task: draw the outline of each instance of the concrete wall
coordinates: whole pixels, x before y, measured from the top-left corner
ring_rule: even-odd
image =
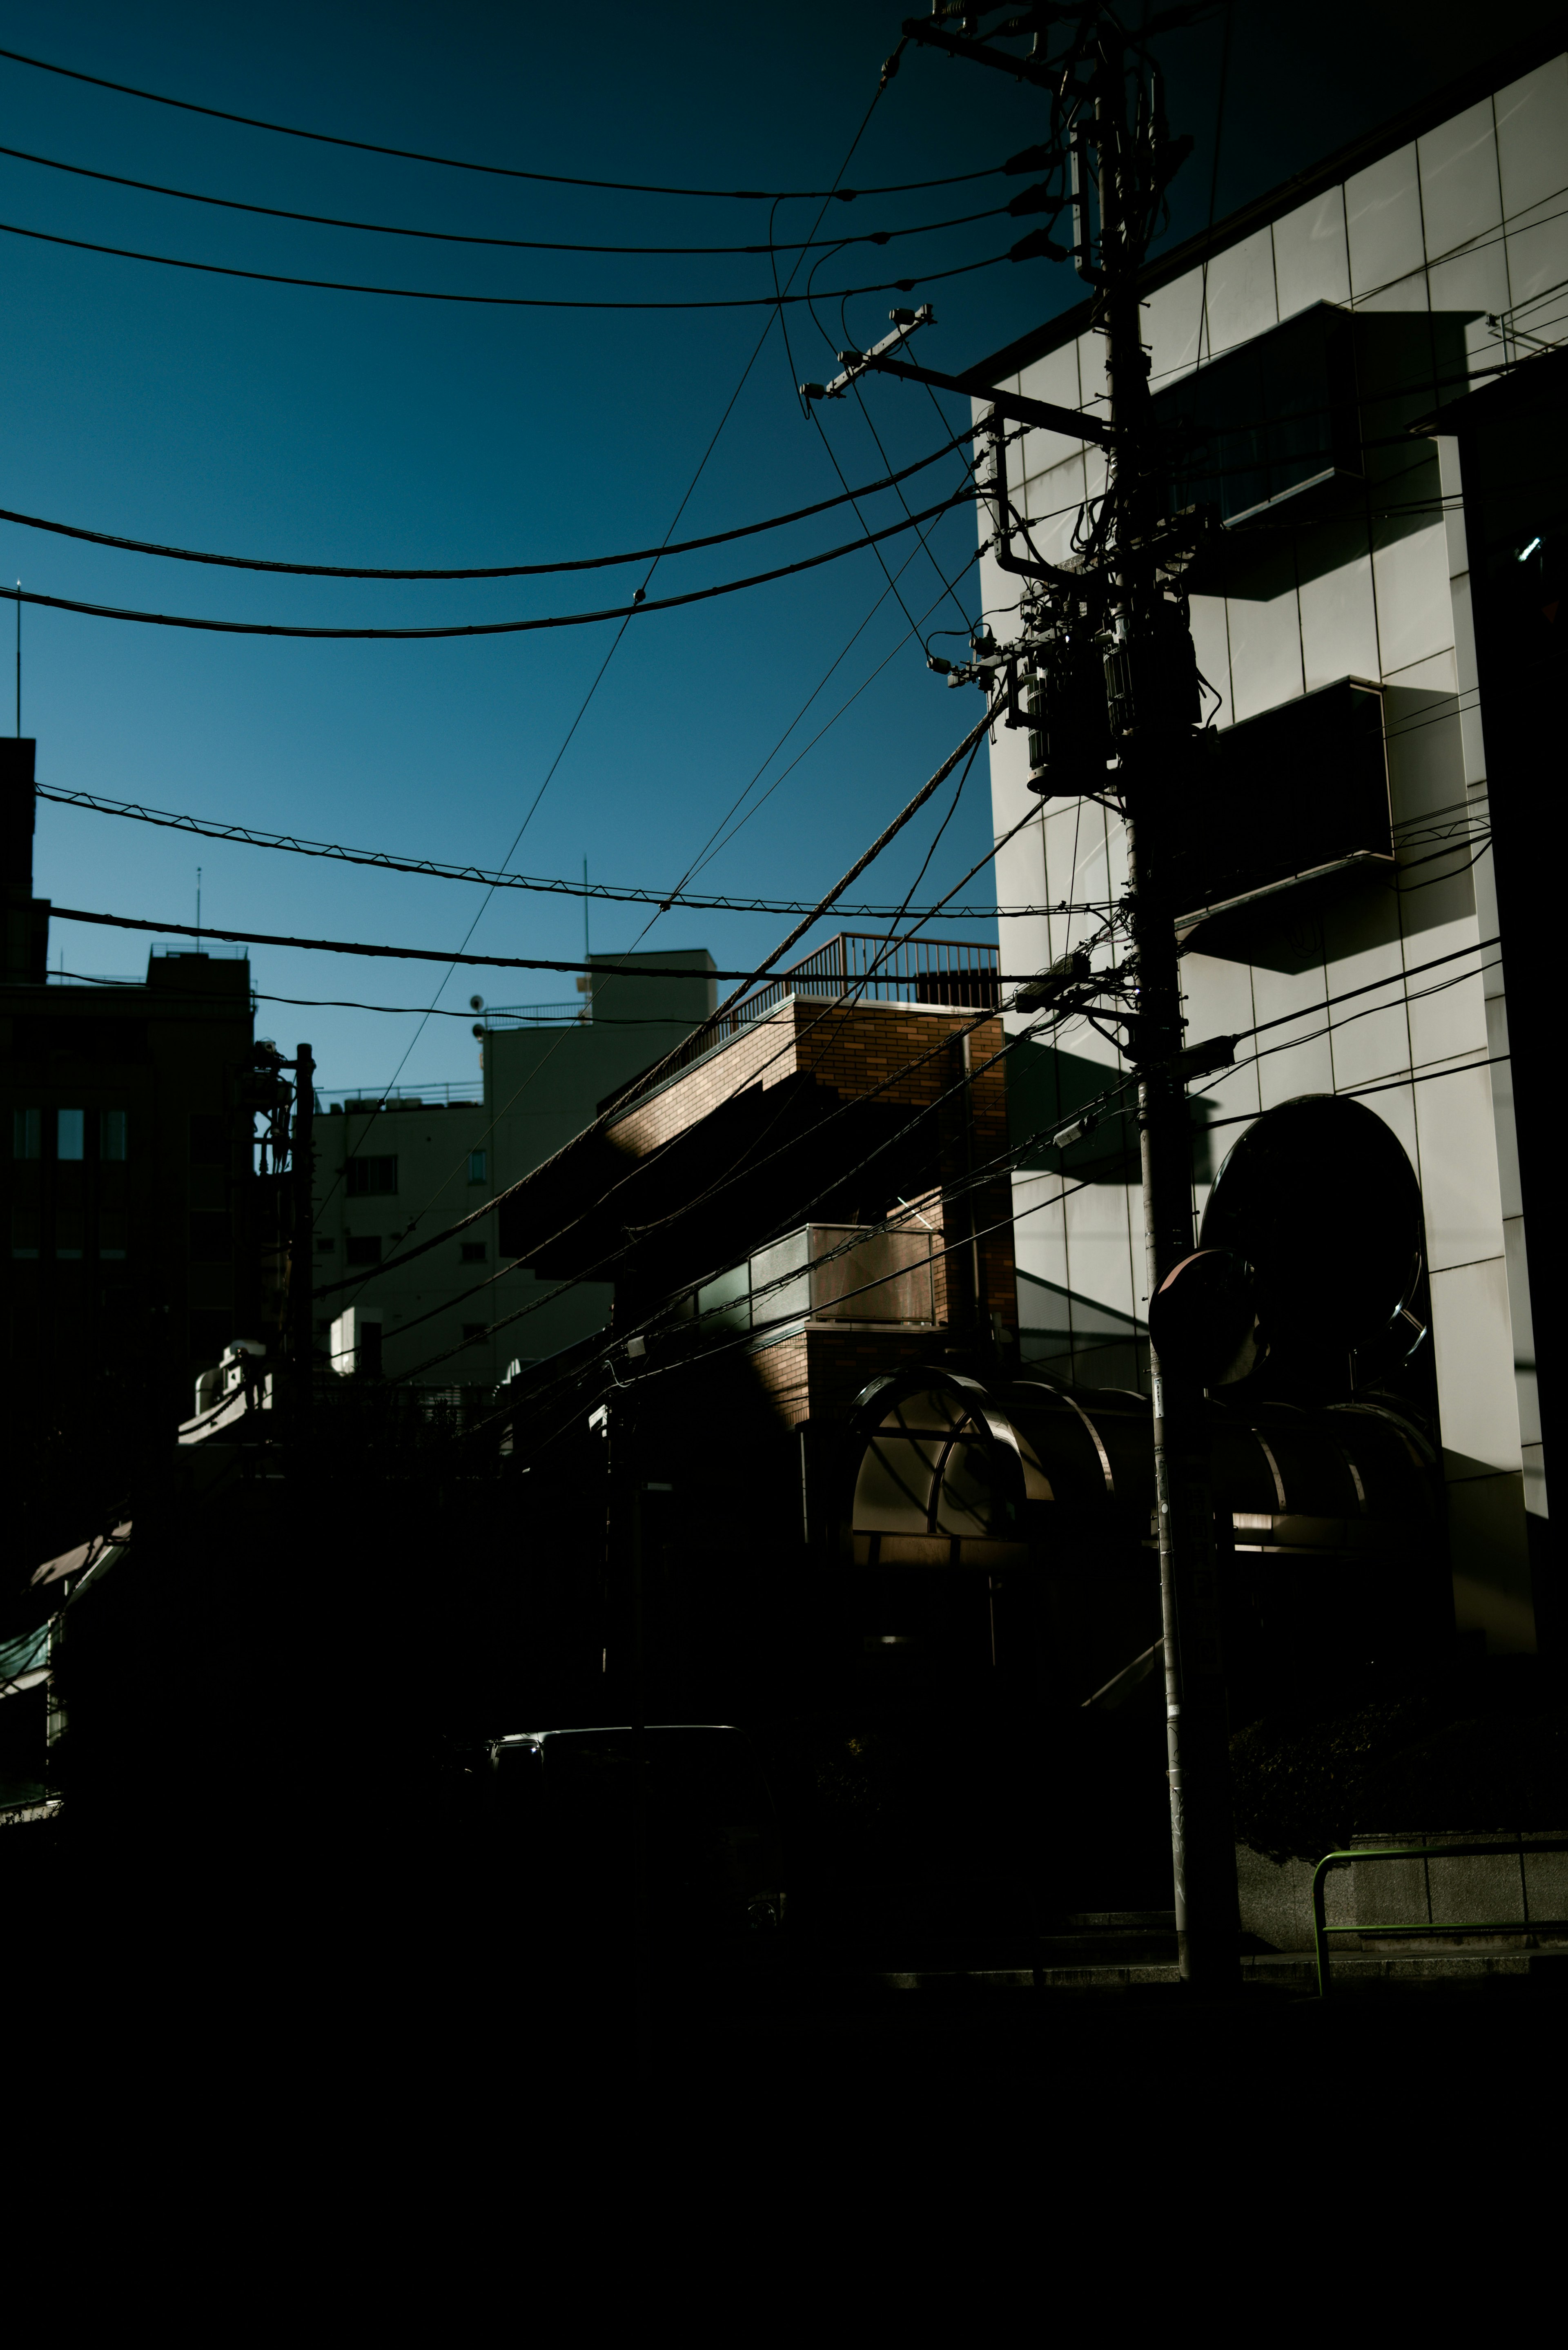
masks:
[[[1425,1846],[1430,1857],[1364,1862],[1329,1871],[1324,1882],[1324,1921],[1331,1926],[1521,1921],[1568,1922],[1568,1855],[1532,1852],[1532,1836],[1498,1831],[1496,1856],[1439,1858],[1443,1844],[1493,1841],[1472,1833],[1427,1837],[1411,1833],[1356,1835],[1350,1849]],[[1314,1863],[1293,1859],[1279,1865],[1241,1844],[1236,1848],[1241,1929],[1280,1950],[1307,1950],[1314,1947],[1312,1889]],[[1463,1945],[1463,1938],[1415,1938],[1411,1946],[1417,1951]],[[1330,1950],[1361,1950],[1369,1945],[1335,1936]],[[1393,1950],[1400,1938],[1372,1938],[1371,1948]]]

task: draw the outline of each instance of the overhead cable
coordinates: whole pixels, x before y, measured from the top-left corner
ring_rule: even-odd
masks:
[[[36,241],[134,261],[256,282],[399,298],[474,306],[639,313],[730,310],[761,307],[773,310],[782,303],[800,303],[807,296],[790,294],[677,300],[619,300],[492,295],[391,286],[250,269],[141,251],[0,222],[0,231]],[[1012,257],[1005,253],[943,270],[921,272],[919,276],[830,290],[816,298],[846,300],[856,296],[894,290],[912,293],[918,285],[934,283],[993,265]]]
[[[0,520],[98,546],[195,564],[294,576],[376,580],[441,581],[543,576],[591,570],[651,561],[706,548],[786,526],[893,486],[936,463],[973,438],[975,428],[968,428],[926,456],[868,484],[763,520],[662,546],[646,547],[604,556],[532,564],[435,568],[410,568],[324,565],[248,557],[196,550],[104,533],[11,510],[0,509]]]
[[[661,1057],[641,1075],[644,1086],[655,1085],[697,1035],[718,1035],[719,1024],[768,974],[802,936],[831,910],[857,878],[904,828],[964,759],[972,753],[998,713],[991,708],[878,836],[803,920],[798,921],[758,965],[680,1045]],[[613,1103],[585,1128],[473,1215],[493,1210],[566,1156],[584,1139],[607,1127],[619,1105]],[[404,1263],[439,1244],[449,1233],[442,1232],[403,1251],[394,1263]],[[703,977],[730,974],[702,973]]]
[[[708,894],[535,877],[418,858],[263,831],[252,827],[223,823],[114,800],[96,794],[40,785],[35,787],[38,799],[240,845],[335,860],[383,870],[582,900],[657,906],[661,911],[680,907],[694,910],[790,915],[808,911],[805,902],[757,896]],[[1026,918],[1049,913],[1098,911],[1100,906],[1086,904],[995,906],[913,910],[912,919],[924,919],[940,910],[957,919]],[[840,912],[859,919],[886,920],[902,910],[888,905],[858,903],[841,906]]]
[[[619,256],[668,257],[755,256],[815,249],[811,239],[776,240],[760,244],[687,246],[609,244],[480,235],[325,215],[245,202],[111,173],[0,144],[0,155],[99,182],[213,207],[308,224],[451,244],[515,250]],[[938,232],[1007,214],[1004,204],[942,221],[856,234],[822,242],[836,248],[865,243],[884,246],[895,238]]]
[[[912,1056],[900,1066],[886,1071],[876,1084],[861,1094],[843,1102],[822,1121],[817,1133],[844,1115],[858,1102],[874,1100],[948,1048],[955,1035],[967,1035],[988,1021],[997,1017],[998,1006],[989,1006],[966,1020],[962,1027],[956,1031],[945,1029],[935,1044]],[[507,1200],[514,1196],[542,1171],[542,1167],[528,1171],[492,1201],[472,1211],[410,1249],[401,1250],[377,1270],[382,1272],[396,1269],[456,1235],[487,1215]],[[855,1006],[841,1002],[833,1003],[812,1018],[803,1034],[797,1031],[758,1067],[753,1066],[750,1081],[755,1083],[764,1078],[769,1068],[774,1066],[788,1052],[795,1050],[801,1042],[829,1019],[841,1018],[846,1010],[852,1010]],[[740,1177],[732,1172],[699,1195],[699,1201],[705,1201],[738,1180],[749,1180],[792,1146],[786,1143],[760,1159],[750,1160]],[[549,1293],[550,1296],[561,1295],[565,1289],[576,1286],[583,1280],[597,1278],[620,1260],[633,1244],[629,1241],[586,1272],[574,1276],[559,1288]],[[610,1098],[586,1134],[608,1125],[633,1105],[624,1090]],[[1031,1028],[1007,1040],[999,1053],[959,1082],[958,1087],[949,1091],[961,1090],[996,1060],[1044,1024],[1036,1021]],[[647,1171],[653,1159],[636,1162],[594,1205],[601,1210],[606,1201]],[[585,1220],[579,1213],[536,1246],[533,1253],[537,1253],[539,1248],[554,1245]],[[518,1260],[513,1264],[500,1269],[463,1295],[472,1295],[510,1273],[521,1269],[524,1260]],[[312,1295],[320,1296],[350,1285],[349,1279],[317,1287]],[[844,1172],[838,1180],[848,1180],[870,1161],[864,1159]],[[1002,839],[1009,838],[1032,819],[1026,814]],[[964,886],[978,868],[978,865],[954,885],[954,891]],[[652,1081],[658,1071],[644,1072],[641,1083],[645,1085]],[[438,1307],[413,1319],[420,1321],[431,1319],[432,1313],[446,1309]],[[857,978],[857,993],[865,985],[868,973]],[[806,1201],[804,1213],[818,1203],[819,1198]],[[688,1200],[680,1212],[688,1212],[696,1202]],[[927,1114],[928,1105],[916,1113],[915,1122]],[[909,1128],[906,1126],[892,1140],[897,1140]],[[519,1310],[522,1314],[535,1309],[533,1305]],[[945,1094],[938,1097],[939,1103],[949,1098]],[[670,1055],[659,1066],[666,1066]],[[565,1151],[555,1154],[556,1158],[563,1156]],[[569,1142],[563,1149],[574,1147]],[[541,1298],[535,1305],[548,1301]],[[400,1327],[413,1326],[407,1323]],[[888,946],[897,942],[889,940]]]
[[[958,184],[1002,173],[1002,165],[919,182],[857,190],[840,188],[784,191],[706,189],[628,182],[538,172],[481,162],[303,129],[175,98],[65,67],[9,48],[0,47],[0,58],[150,102],[301,140],[463,171],[546,184],[715,200],[781,201],[835,197],[847,203],[859,194],[893,194]]]
[[[14,588],[0,588],[0,598],[126,622],[237,635],[314,639],[400,640],[471,638],[519,633],[619,620],[707,600],[757,587],[844,558],[973,500],[978,493],[968,484],[933,505],[852,541],[755,575],[655,599],[639,595],[629,604],[582,612],[493,622],[396,628],[382,627],[353,628],[245,622],[113,607]]]
[[[209,939],[224,943],[248,944],[379,958],[423,961],[486,967],[592,973],[595,977],[717,979],[741,983],[732,998],[701,1025],[708,1026],[738,1002],[749,987],[766,975],[781,954],[820,918],[823,909],[811,909],[769,960],[756,972],[690,966],[651,972],[644,967],[605,961],[541,959],[421,949],[415,947],[262,933],[202,925],[165,921],[69,908],[56,904],[51,909],[53,920],[111,927],[152,934]],[[998,985],[1020,984],[1028,974],[992,974]]]

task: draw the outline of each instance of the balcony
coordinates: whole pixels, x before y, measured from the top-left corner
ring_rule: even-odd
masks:
[[[804,1227],[674,1302],[677,1320],[702,1319],[710,1332],[753,1330],[759,1336],[782,1335],[792,1326],[867,1326],[895,1328],[931,1328],[938,1322],[935,1259],[939,1236],[928,1224],[917,1223],[884,1232],[852,1225],[815,1223]]]

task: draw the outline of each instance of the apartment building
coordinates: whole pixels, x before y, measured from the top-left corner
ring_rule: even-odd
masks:
[[[314,1262],[318,1292],[316,1336],[337,1371],[370,1370],[431,1386],[488,1385],[558,1351],[608,1322],[614,1293],[609,1281],[586,1281],[558,1297],[529,1270],[511,1268],[487,1210],[500,1193],[550,1158],[594,1119],[600,1100],[683,1042],[716,1005],[712,957],[701,948],[592,959],[582,993],[566,1003],[480,1007],[474,1024],[481,1073],[472,1085],[400,1093],[327,1095],[316,1123]],[[471,1214],[478,1220],[405,1264],[380,1265]]]
[[[34,741],[0,739],[0,889],[4,897],[6,960],[0,994],[0,1108],[5,1138],[0,1166],[7,1243],[6,1373],[15,1400],[92,1392],[101,1379],[119,1380],[125,1399],[152,1399],[173,1419],[188,1414],[193,1379],[234,1337],[254,1328],[259,1310],[262,1193],[253,1171],[251,1135],[262,1080],[255,1068],[249,963],[241,958],[152,948],[143,982],[48,983],[48,902],[33,896]]]
[[[1143,284],[1144,344],[1177,474],[1173,504],[1219,507],[1219,545],[1189,578],[1191,623],[1217,750],[1192,806],[1180,926],[1189,1040],[1268,1028],[1229,1071],[1194,1088],[1194,1229],[1230,1147],[1262,1112],[1303,1097],[1355,1097],[1396,1138],[1421,1189],[1424,1264],[1405,1306],[1418,1331],[1403,1391],[1440,1443],[1457,1622],[1500,1651],[1532,1649],[1554,1604],[1547,1549],[1547,1465],[1534,1332],[1552,1328],[1547,1094],[1533,1082],[1534,974],[1549,872],[1542,823],[1563,685],[1556,621],[1565,496],[1561,344],[1568,319],[1568,63],[1559,36],[1443,94],[1148,266]],[[1147,1305],[1137,1159],[1124,1129],[1114,1148],[1036,1151],[1013,1180],[1022,1347],[1026,1362],[1090,1386],[1147,1386]],[[1041,910],[1004,922],[1010,968],[1041,968],[1080,946],[1103,966],[1126,868],[1120,818],[1096,799],[1032,796],[1027,733],[999,728],[991,759],[996,836],[1039,810],[997,855],[1001,902]],[[1096,450],[1033,429],[1012,452],[1014,500],[1042,560],[1069,566],[1105,473]],[[1085,304],[966,371],[970,387],[995,386],[1087,412],[1106,400],[1105,355]],[[1072,1107],[1124,1069],[1114,1043],[1081,1019],[1019,1054],[1018,1100]],[[984,607],[1006,636],[1018,584],[983,556]],[[1310,1206],[1298,1236],[1303,1264],[1314,1245]]]

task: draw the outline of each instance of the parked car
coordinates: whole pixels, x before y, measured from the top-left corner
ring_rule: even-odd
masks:
[[[639,1735],[625,1725],[534,1731],[498,1738],[489,1747],[493,1819],[505,1859],[515,1866],[517,1896],[553,1945],[611,1959],[635,1939],[639,1883],[644,1886],[649,1941],[654,1961],[688,1958],[750,1960],[776,1936],[785,1914],[783,1855],[772,1798],[750,1743],[741,1731],[725,1725],[653,1725],[640,1732],[643,1773],[639,1819],[636,1755]]]

